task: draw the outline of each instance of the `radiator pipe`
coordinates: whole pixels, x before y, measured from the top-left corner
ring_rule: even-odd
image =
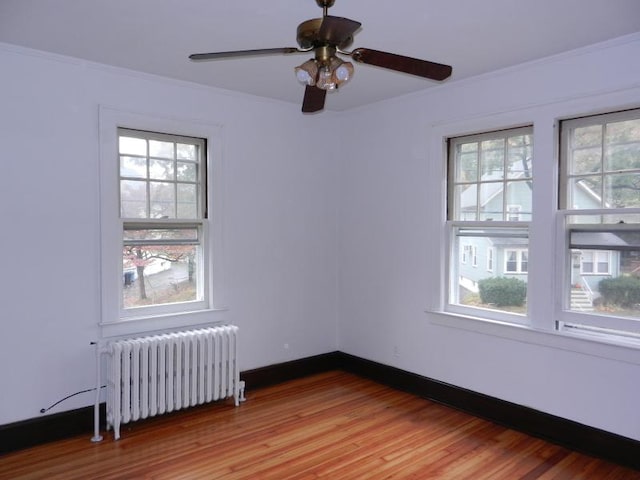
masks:
[[[94,434],[90,441],[95,443],[103,440],[103,438],[100,434],[100,424],[99,426],[100,418],[99,409],[101,377],[101,349],[97,342],[91,342],[91,345],[95,345],[96,349],[96,393],[94,407]]]

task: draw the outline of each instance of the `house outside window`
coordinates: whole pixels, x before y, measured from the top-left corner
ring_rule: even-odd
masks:
[[[526,288],[528,257],[528,238],[529,222],[532,218],[533,152],[533,135],[531,126],[449,139],[448,170],[448,222],[450,249],[448,292],[446,309],[450,311],[522,324],[526,319]],[[485,294],[490,289],[485,286],[502,282],[507,280],[519,283],[523,292],[513,305],[507,305]],[[471,265],[467,265],[467,256],[459,256],[461,243],[470,246]],[[487,252],[486,269],[473,268],[479,265],[478,252]],[[508,251],[517,251],[514,265],[507,261]]]
[[[558,329],[578,334],[628,336],[640,339],[640,109],[561,121],[560,220],[566,260],[563,267],[564,289],[564,308],[559,314]]]

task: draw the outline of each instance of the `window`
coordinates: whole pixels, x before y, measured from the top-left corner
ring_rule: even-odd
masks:
[[[100,323],[104,336],[122,335],[166,328],[186,327],[214,322],[213,312],[224,310],[224,256],[222,250],[222,164],[220,126],[177,119],[165,119],[100,107],[100,157],[102,314]]]
[[[520,216],[521,209],[521,205],[507,205],[507,220],[510,221],[520,221],[521,217]]]
[[[528,250],[524,249],[505,249],[505,265],[504,269],[505,273],[510,273],[519,274],[528,272]]]
[[[122,259],[123,277],[122,299],[123,315],[137,315],[153,306],[181,304],[182,308],[199,308],[188,303],[203,302],[205,290],[201,273],[204,267],[202,249],[206,211],[204,201],[206,197],[205,140],[136,130],[118,129],[119,190],[123,245]]]
[[[562,330],[572,332],[640,336],[640,109],[562,121],[561,126],[561,218],[564,232],[566,259],[564,266],[564,308],[557,326]]]
[[[462,246],[461,263],[466,264],[468,260],[470,249],[470,245],[464,245]]]
[[[494,248],[490,247],[487,250],[487,271],[489,272],[493,272],[494,268],[493,266],[494,262],[494,252],[495,252]]]
[[[449,139],[448,172],[448,224],[450,243],[449,282],[447,310],[520,323],[524,322],[526,310],[526,285],[528,265],[528,232],[531,215],[533,177],[532,172],[533,151],[532,142],[532,128],[528,127]],[[458,256],[462,242],[470,247],[471,267],[478,267],[478,251],[487,252],[486,271],[467,267],[467,252],[463,252],[463,257]],[[517,283],[518,295],[505,293],[509,288],[504,282]]]
[[[580,264],[580,270],[582,275],[608,275],[610,272],[609,266],[610,266],[611,251],[586,250],[579,253],[581,257]]]

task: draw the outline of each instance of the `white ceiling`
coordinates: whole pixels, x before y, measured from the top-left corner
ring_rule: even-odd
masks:
[[[296,46],[296,27],[303,21],[321,16],[323,11],[311,0],[0,0],[0,41],[164,76],[296,103],[301,103],[304,88],[295,81],[293,68],[308,58],[310,54],[282,55],[210,61],[202,63],[190,62],[189,53]],[[465,78],[628,34],[640,31],[640,0],[390,0],[386,2],[366,0],[337,0],[329,14],[358,20],[364,25],[356,35],[353,47],[366,47],[453,65],[452,80]],[[438,83],[357,63],[353,81],[338,92],[328,96],[326,109],[343,110],[431,87]]]

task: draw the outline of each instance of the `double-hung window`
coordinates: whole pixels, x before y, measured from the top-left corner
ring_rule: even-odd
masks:
[[[121,303],[123,316],[138,316],[145,313],[177,311],[188,309],[202,309],[206,290],[203,257],[203,241],[206,234],[204,222],[206,218],[206,141],[202,139],[120,128],[118,133],[119,192],[122,239],[122,276]]]
[[[532,127],[526,127],[448,139],[448,217],[449,249],[447,311],[523,324],[526,319],[526,304],[529,224],[532,214],[533,158]],[[487,252],[486,269],[477,268],[479,252]],[[473,254],[471,265],[467,263],[461,245],[466,245]]]
[[[640,109],[561,121],[560,223],[559,242],[564,248],[566,260],[560,273],[564,286],[564,296],[558,324],[560,330],[581,334],[627,336],[640,338]]]

